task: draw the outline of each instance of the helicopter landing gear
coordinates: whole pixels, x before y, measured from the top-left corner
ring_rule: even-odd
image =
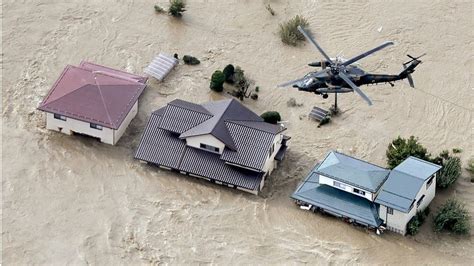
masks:
[[[334,105],[331,106],[329,110],[330,110],[331,114],[331,115],[335,116],[339,114],[340,110],[337,105],[337,93],[333,94],[335,95],[335,101]]]

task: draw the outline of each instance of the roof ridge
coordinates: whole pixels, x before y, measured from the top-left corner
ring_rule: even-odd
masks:
[[[273,134],[271,135],[276,135],[283,131],[287,129],[288,128],[282,127],[284,129],[278,133],[273,133],[257,128],[252,127],[245,125],[237,123],[234,122],[242,121],[249,122],[253,122],[268,123],[263,121],[244,120],[225,120],[225,122],[232,123],[241,126],[249,128],[266,133]]]
[[[172,106],[188,110],[189,111],[191,111],[207,115],[211,115],[209,116],[214,117],[214,115],[201,105],[200,104],[196,104],[191,102],[179,99],[176,99],[172,101],[167,103],[167,105],[172,105]],[[176,100],[182,101],[184,102],[193,104],[201,106],[203,108],[208,111],[208,113],[200,112],[202,111],[195,110],[181,106],[177,105],[172,102]],[[204,122],[207,121],[206,119]]]
[[[366,163],[376,167],[381,168],[384,170],[390,171],[390,170],[384,167],[382,167],[373,163],[360,159],[344,153],[338,152],[337,150],[333,150],[333,152],[341,155],[349,157],[358,161]]]
[[[58,99],[55,99],[47,104],[42,104],[38,107],[39,109],[42,108],[46,107],[46,105],[49,105],[58,101],[59,100],[60,100],[66,96],[67,96],[72,93],[77,91],[84,87],[89,86],[94,84],[86,84],[82,86],[81,86],[74,90],[62,96],[57,98]],[[50,95],[46,96],[49,97],[49,96]]]
[[[414,156],[411,156],[407,157],[404,161],[410,158],[414,159],[421,162],[429,164],[433,166],[435,166],[439,168],[443,168],[441,166],[432,162],[425,160],[422,159]]]

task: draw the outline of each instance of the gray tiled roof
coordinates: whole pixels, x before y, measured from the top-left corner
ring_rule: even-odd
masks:
[[[391,171],[387,179],[383,185],[380,192],[375,200],[375,202],[388,207],[404,212],[409,212],[416,198],[416,196],[427,179],[438,171],[441,167],[435,164],[413,157],[409,157],[398,166]]]
[[[333,151],[331,151],[326,157],[316,170],[320,174],[348,184],[372,192],[377,192],[380,187],[386,179],[390,171],[381,167],[375,165],[349,156],[344,154]]]
[[[161,116],[154,114],[152,114],[147,124],[135,156],[137,159],[172,168],[179,168],[180,159],[186,148],[186,142],[172,135],[173,133],[163,130],[158,127],[161,121]]]
[[[236,150],[234,151],[227,149],[226,148],[222,154],[221,159],[233,163],[256,169],[261,169],[269,155],[270,148],[275,137],[275,134],[269,133],[256,129],[230,122],[226,122],[227,127],[236,144]]]
[[[163,118],[160,124],[160,128],[176,133],[180,134],[196,126],[212,117],[212,115],[194,110],[188,109],[181,106],[173,105],[168,104],[165,111],[164,110]]]
[[[161,116],[164,112],[157,110],[152,114],[146,127],[134,158],[155,164],[164,166],[194,174],[200,176],[239,186],[251,190],[257,190],[264,174],[263,172],[250,171],[227,164],[224,160],[220,159],[220,155],[186,146],[186,141],[181,139],[175,134],[159,127],[162,118]]]
[[[336,215],[350,218],[355,220],[361,224],[377,227],[383,223],[378,216],[378,210],[376,204],[366,199],[326,185],[319,185],[319,175],[316,171],[317,165],[309,174],[304,181],[291,196],[293,199],[302,201],[309,204],[322,208]]]

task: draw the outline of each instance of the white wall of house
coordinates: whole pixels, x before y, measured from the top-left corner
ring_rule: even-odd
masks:
[[[137,114],[138,112],[138,101],[136,101],[134,105],[127,115],[124,120],[120,126],[117,130],[114,130],[114,144],[118,142],[120,138],[121,138],[128,127],[130,123]]]
[[[221,141],[215,137],[210,134],[207,134],[203,135],[187,137],[186,139],[187,145],[193,147],[204,150],[209,151],[209,150],[201,148],[201,143],[204,144],[219,148],[219,154],[222,154],[225,146],[225,144]]]
[[[282,145],[281,143],[283,139],[283,135],[281,134],[277,134],[274,139],[272,143],[273,147],[273,151],[270,155],[270,149],[268,152],[268,156],[263,166],[262,171],[268,173],[266,174],[270,175],[277,165],[277,161],[275,161],[275,157]]]
[[[358,188],[348,184],[331,178],[323,175],[320,175],[319,179],[319,183],[322,184],[328,185],[335,188],[342,190],[367,199],[373,202],[374,198],[374,194],[366,190]],[[354,192],[354,189],[359,189],[357,190],[362,191],[366,194],[364,195]],[[334,181],[339,183],[343,185],[340,187],[334,186]]]
[[[138,110],[138,103],[137,101],[121,125],[118,130],[110,129],[112,128],[102,127],[102,130],[91,128],[90,123],[67,117],[66,116],[66,121],[54,118],[54,114],[47,112],[46,115],[46,128],[50,130],[61,132],[65,134],[70,135],[74,132],[87,135],[92,137],[99,138],[101,142],[113,145],[115,145],[123,134],[131,121],[136,115]]]
[[[388,229],[402,234],[406,234],[406,225],[417,212],[423,210],[430,204],[433,199],[435,195],[436,187],[436,175],[434,175],[431,184],[427,186],[429,178],[426,180],[415,197],[415,201],[411,210],[407,213],[406,213],[393,209],[393,214],[387,214],[387,206],[380,205],[379,212],[379,217],[384,220],[386,224]],[[423,196],[423,199],[419,205],[419,207],[417,203]]]

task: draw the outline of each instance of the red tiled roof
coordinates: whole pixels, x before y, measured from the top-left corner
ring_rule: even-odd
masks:
[[[145,88],[145,84],[146,78],[124,72],[97,65],[91,63],[83,62],[81,67],[77,67],[68,65],[64,70],[38,108],[40,110],[60,114],[74,119],[97,124],[117,130]]]

